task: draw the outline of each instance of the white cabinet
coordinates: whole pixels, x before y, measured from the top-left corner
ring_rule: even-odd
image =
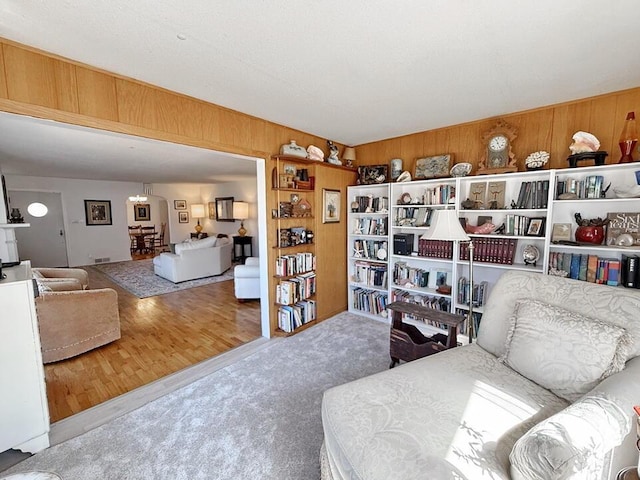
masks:
[[[49,417],[46,396],[44,374],[34,299],[34,293],[29,262],[22,262],[19,266],[2,269],[8,278],[0,281],[0,305],[2,309],[0,316],[0,363],[2,367],[0,373],[0,450],[17,449],[27,452],[35,453],[49,446]]]

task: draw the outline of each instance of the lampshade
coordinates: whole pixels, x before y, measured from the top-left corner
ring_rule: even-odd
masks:
[[[466,233],[461,225],[458,217],[456,211],[452,209],[446,210],[436,210],[430,227],[425,234],[420,237],[422,239],[458,241],[469,241],[470,237]]]
[[[192,217],[197,218],[204,218],[205,216],[205,208],[204,204],[192,204],[190,208]]]
[[[233,218],[237,220],[241,220],[248,219],[249,215],[249,203],[240,201],[236,202],[234,200],[233,205]]]
[[[345,147],[342,156],[343,160],[352,161],[352,162],[356,160],[356,152],[354,147]]]

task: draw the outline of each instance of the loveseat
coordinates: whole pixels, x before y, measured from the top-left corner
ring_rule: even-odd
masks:
[[[176,283],[205,277],[219,275],[231,268],[233,245],[227,236],[217,236],[213,235],[203,239],[175,244],[175,253],[164,252],[153,258],[154,270],[155,274]]]
[[[325,391],[322,404],[322,420],[325,437],[320,456],[323,480],[504,479],[524,480],[539,479],[614,479],[620,468],[638,463],[633,405],[640,401],[640,290],[613,287],[527,272],[509,271],[496,282],[485,307],[476,343],[463,345]]]
[[[111,288],[87,289],[79,281],[72,277],[67,282],[54,282],[52,291],[51,284],[35,277],[39,295],[35,299],[36,312],[40,334],[43,363],[50,363],[70,358],[119,339],[121,335],[117,292]]]

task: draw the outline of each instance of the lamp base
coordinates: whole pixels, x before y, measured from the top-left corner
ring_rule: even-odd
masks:
[[[241,226],[239,230],[238,231],[238,235],[242,237],[244,237],[248,231],[244,228],[243,223],[241,223]]]
[[[198,224],[195,227],[195,229],[197,233],[202,233],[200,232],[204,229],[203,228],[200,224],[198,220]]]

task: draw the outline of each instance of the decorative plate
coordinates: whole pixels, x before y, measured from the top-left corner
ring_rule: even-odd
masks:
[[[471,172],[472,166],[470,163],[462,162],[464,163],[458,163],[453,166],[450,171],[451,176],[456,177],[462,177],[467,175]]]
[[[387,257],[387,251],[384,249],[380,248],[377,252],[377,258],[381,260],[385,260]]]

